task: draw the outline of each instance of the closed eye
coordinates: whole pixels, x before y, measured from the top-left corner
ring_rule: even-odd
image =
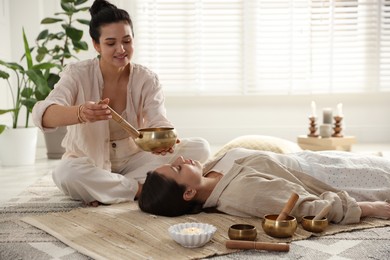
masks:
[[[171,168],[175,173],[179,173],[181,169],[181,166],[179,165],[175,166],[171,166]]]

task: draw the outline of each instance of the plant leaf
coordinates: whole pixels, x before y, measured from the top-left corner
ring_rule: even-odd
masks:
[[[32,69],[37,70],[50,69],[56,67],[60,69],[62,67],[58,65],[53,63],[47,62],[43,63],[37,64],[32,67]]]
[[[25,34],[24,27],[23,29],[23,39],[24,43],[25,55],[27,63],[27,67],[28,69],[32,68],[33,64],[31,53],[27,39],[27,38]]]
[[[0,109],[0,115],[3,114],[16,111],[16,109]]]
[[[76,6],[80,5],[88,1],[89,0],[76,0],[75,3]]]
[[[0,134],[6,129],[6,125],[0,125]]]
[[[48,85],[47,82],[47,81],[40,70],[27,70],[26,73],[31,81],[35,84],[36,88],[36,89],[40,94],[45,95],[49,94],[51,90]],[[32,93],[26,92],[27,93],[22,93],[23,97],[31,97]],[[27,94],[28,96],[23,95],[23,94]]]
[[[74,13],[76,10],[74,6],[72,6],[74,5],[70,3],[66,3],[63,1],[62,0],[61,5],[62,9],[68,13]]]
[[[66,29],[66,34],[74,41],[80,41],[83,35],[83,31],[75,28],[73,27],[69,27],[67,28]]]
[[[24,68],[20,65],[18,63],[12,62],[4,62],[0,60],[0,64],[10,69],[15,71],[19,71],[24,72]]]
[[[29,98],[21,101],[22,105],[23,105],[27,108],[30,113],[32,112],[32,108],[33,108],[37,101],[35,98]]]
[[[48,35],[49,31],[46,29],[42,31],[41,31],[38,36],[36,40],[38,41],[44,39],[46,39]]]
[[[90,22],[90,20],[82,19],[77,19],[75,20],[82,24],[89,26]]]
[[[82,12],[87,11],[91,8],[89,7],[84,7],[77,9],[77,12],[82,11]]]
[[[21,96],[25,98],[30,98],[33,94],[34,92],[32,88],[26,87],[25,89],[24,87],[21,93]]]
[[[8,79],[10,75],[8,75],[10,74],[2,70],[0,70],[0,78],[7,79]]]
[[[64,21],[62,20],[64,19],[55,18],[44,18],[41,22],[41,24],[50,24],[60,22]]]
[[[50,89],[54,89],[55,84],[59,81],[60,78],[58,74],[50,73],[50,74],[47,80],[48,85]]]
[[[74,41],[72,42],[75,47],[79,50],[88,50],[88,44],[86,42],[82,41]]]

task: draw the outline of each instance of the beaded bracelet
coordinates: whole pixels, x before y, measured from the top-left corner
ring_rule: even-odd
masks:
[[[81,110],[83,109],[83,105],[79,105],[77,112],[77,116],[79,123],[86,123],[86,120],[81,117]]]

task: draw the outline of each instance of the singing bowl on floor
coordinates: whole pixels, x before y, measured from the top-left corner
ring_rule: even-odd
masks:
[[[314,216],[304,216],[301,221],[301,224],[304,229],[311,232],[318,233],[323,232],[328,226],[328,222],[327,218],[324,217],[324,218],[317,220],[313,220]]]
[[[278,221],[276,220],[278,216],[277,214],[273,215],[268,215],[264,216],[264,218],[262,222],[262,227],[266,234],[273,237],[280,238],[285,238],[293,236],[297,228],[297,221],[295,217],[290,215],[287,216],[286,220],[282,220]]]
[[[255,226],[247,224],[235,224],[231,226],[230,227],[228,231],[228,235],[231,240],[247,240],[252,241],[256,240],[257,234],[257,230]]]
[[[166,127],[159,127],[157,128],[148,128],[138,129],[140,136],[134,139],[135,142],[142,150],[150,152],[157,152],[168,149],[174,146],[178,137],[174,128]]]

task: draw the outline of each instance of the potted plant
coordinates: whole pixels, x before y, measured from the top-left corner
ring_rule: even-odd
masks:
[[[26,165],[35,163],[35,157],[37,138],[37,127],[30,127],[29,122],[30,115],[33,107],[38,100],[47,95],[50,91],[47,81],[50,69],[59,66],[55,64],[47,62],[34,65],[29,44],[26,37],[24,29],[23,30],[24,53],[19,63],[13,62],[7,62],[0,60],[0,64],[7,70],[0,70],[0,78],[5,79],[9,88],[12,100],[12,107],[7,109],[0,109],[0,115],[8,113],[12,113],[12,126],[0,125],[0,159],[3,165]],[[19,120],[24,107],[25,119],[24,124],[21,125]],[[15,84],[11,84],[9,71],[14,72],[15,78]],[[26,62],[26,66],[21,65],[24,59]]]
[[[42,30],[39,34],[36,40],[37,48],[36,61],[41,62],[45,60],[58,65],[55,69],[49,73],[48,78],[49,87],[52,89],[59,79],[59,73],[66,65],[69,60],[74,59],[78,59],[76,55],[78,52],[88,50],[88,44],[82,40],[83,36],[83,31],[75,27],[75,24],[84,25],[89,25],[89,20],[76,18],[76,15],[89,10],[89,7],[81,6],[88,0],[61,0],[61,4],[62,12],[55,13],[55,17],[48,17],[43,19],[40,23],[45,25],[60,24],[59,31],[55,32],[52,32],[47,29]],[[59,127],[56,131],[44,133],[45,140],[47,151],[47,157],[50,159],[56,159],[61,158],[64,152],[64,148],[61,145],[62,140],[66,132],[66,127]]]

